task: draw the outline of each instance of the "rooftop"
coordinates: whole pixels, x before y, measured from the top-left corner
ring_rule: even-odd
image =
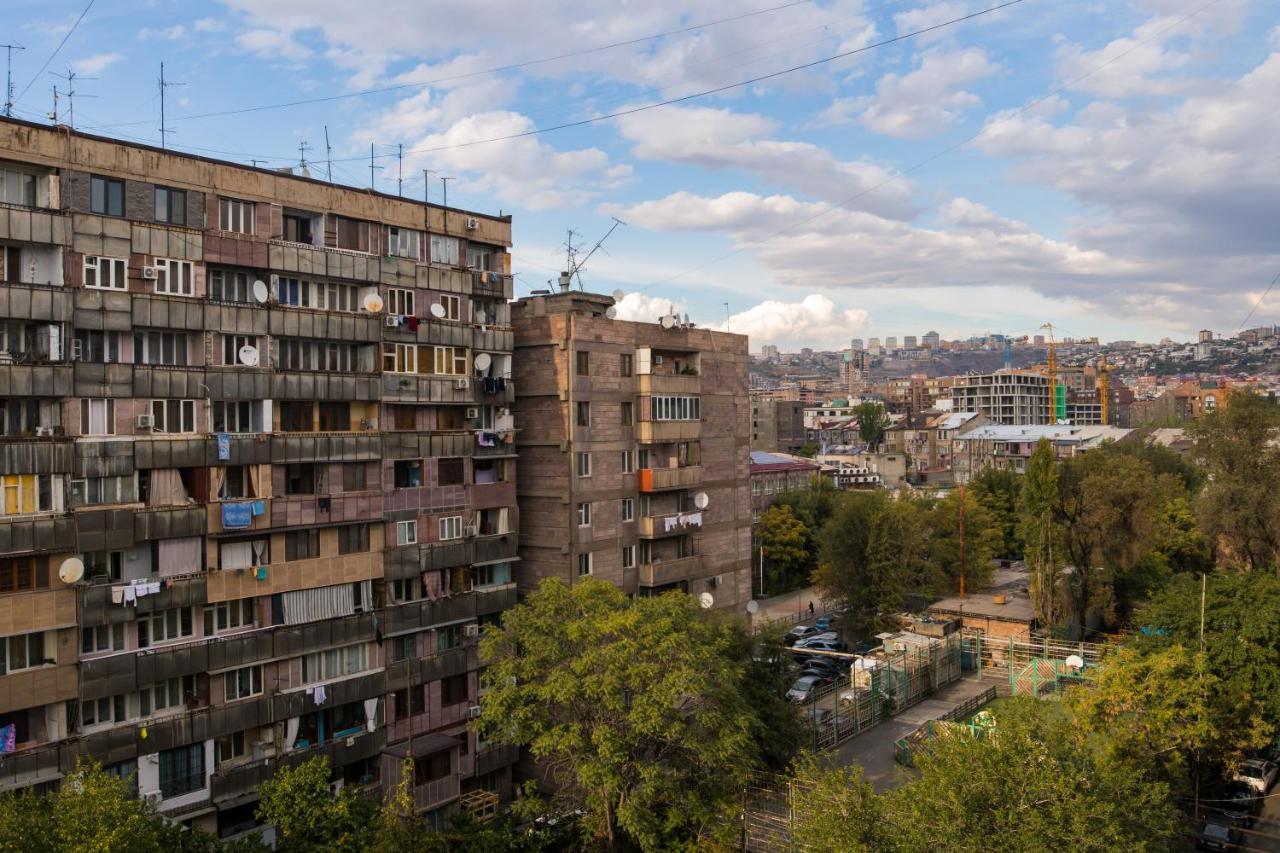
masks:
[[[977,440],[1027,442],[1035,442],[1043,438],[1059,443],[1076,443],[1093,446],[1108,440],[1118,441],[1131,434],[1134,430],[1105,425],[1022,425],[984,424],[954,438],[958,441]]]
[[[819,471],[821,466],[809,459],[788,454],[774,453],[762,451],[751,451],[750,469],[752,474],[791,471]]]
[[[1030,624],[1035,618],[1034,607],[1029,596],[1029,575],[1024,562],[997,568],[993,574],[991,584],[983,591],[967,595],[963,598],[957,595],[935,601],[927,608],[930,613],[975,617]],[[1004,603],[997,603],[996,598],[1003,596]]]

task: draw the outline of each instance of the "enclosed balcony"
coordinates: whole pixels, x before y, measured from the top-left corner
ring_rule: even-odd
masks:
[[[668,559],[654,558],[654,562],[639,564],[637,574],[638,584],[642,587],[662,587],[698,576],[702,569],[702,557],[698,555]]]

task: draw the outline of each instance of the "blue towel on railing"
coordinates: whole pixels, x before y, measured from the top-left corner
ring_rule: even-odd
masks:
[[[245,528],[252,526],[253,511],[252,502],[223,502],[222,507],[222,525],[224,529]]]

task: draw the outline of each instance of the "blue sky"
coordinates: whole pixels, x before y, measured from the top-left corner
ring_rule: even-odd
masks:
[[[1202,326],[1232,333],[1280,267],[1275,220],[1280,201],[1280,8],[1263,0],[1111,0],[1106,3],[1035,0],[764,82],[569,129],[495,142],[485,140],[677,98],[875,44],[996,5],[965,0],[790,0],[576,3],[271,0],[96,2],[44,73],[36,74],[85,7],[83,2],[9,0],[0,11],[0,30],[26,47],[14,64],[18,116],[42,121],[69,66],[79,72],[76,126],[93,132],[158,142],[157,72],[165,61],[172,148],[275,166],[297,164],[304,139],[313,175],[323,175],[327,124],[336,181],[367,187],[372,142],[379,190],[396,191],[396,144],[404,145],[404,193],[421,199],[424,167],[450,177],[450,204],[515,215],[517,293],[545,285],[561,266],[567,228],[593,243],[617,216],[625,222],[583,272],[590,289],[625,292],[623,315],[652,320],[670,304],[704,324],[726,324],[759,345],[838,347],[852,337],[922,334],[1031,333],[1049,319],[1066,335],[1148,339],[1189,337]],[[1280,294],[1272,294],[1250,324],[1280,321]],[[352,93],[391,86],[396,91],[349,97]]]

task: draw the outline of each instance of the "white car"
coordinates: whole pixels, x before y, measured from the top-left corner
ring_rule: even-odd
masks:
[[[796,642],[793,648],[803,648],[815,643],[822,642],[839,642],[839,633],[831,631],[820,633],[808,636]]]
[[[1232,780],[1247,785],[1259,794],[1265,795],[1276,782],[1278,769],[1276,764],[1262,759],[1248,759],[1242,763],[1240,767],[1233,776]]]

